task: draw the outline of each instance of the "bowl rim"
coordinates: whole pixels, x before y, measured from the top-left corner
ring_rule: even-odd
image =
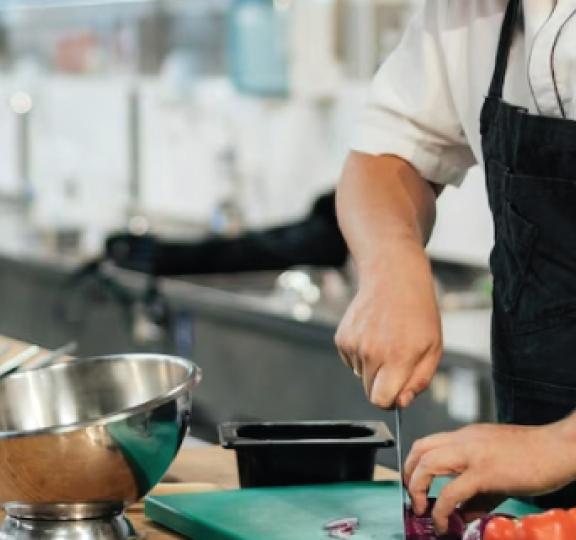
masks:
[[[136,405],[89,420],[34,429],[18,431],[0,431],[0,441],[4,440],[35,436],[56,435],[98,426],[119,422],[137,414],[156,408],[179,397],[187,391],[199,384],[202,378],[202,369],[194,362],[177,356],[152,353],[127,353],[79,358],[45,367],[33,371],[58,371],[67,369],[74,362],[91,362],[95,363],[117,361],[127,358],[139,361],[154,361],[163,360],[178,364],[185,368],[189,372],[184,380],[169,391],[159,396]],[[18,372],[4,378],[6,379],[25,378],[31,372]]]

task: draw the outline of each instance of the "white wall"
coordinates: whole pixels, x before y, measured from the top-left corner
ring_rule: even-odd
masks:
[[[142,209],[143,213],[188,223],[209,225],[219,204],[234,192],[248,227],[261,227],[294,219],[305,213],[316,195],[335,186],[349,146],[349,139],[366,91],[364,83],[343,83],[334,101],[295,100],[267,100],[237,96],[224,79],[202,80],[182,93],[174,93],[158,80],[141,81],[141,151]],[[33,220],[42,228],[88,225],[103,232],[126,224],[130,169],[129,154],[128,98],[130,82],[119,78],[101,79],[46,77],[35,85],[31,127],[31,167],[34,196]],[[437,258],[486,265],[493,234],[481,170],[473,170],[461,189],[447,189],[440,199],[437,226],[429,248],[431,254]],[[17,146],[13,115],[6,105],[10,89],[18,87],[15,81],[3,81],[5,92],[0,97],[0,147],[4,158],[0,166],[0,191],[13,191],[20,185],[16,163]]]
[[[493,241],[493,225],[487,199],[484,174],[480,167],[476,167],[470,171],[460,188],[447,188],[441,196],[438,203],[437,221],[434,233],[429,246],[429,253],[440,259],[448,260],[483,266],[488,265],[488,257]]]
[[[1,151],[0,158],[0,194],[11,196],[18,195],[21,191],[22,185],[18,163],[18,156],[20,151],[20,147],[17,128],[17,118],[10,106],[10,100],[13,94],[17,91],[18,87],[13,81],[0,80],[0,147]]]
[[[34,200],[32,218],[38,227],[47,229],[89,226],[91,230],[105,232],[125,224],[128,193],[129,170],[128,157],[128,85],[126,81],[60,77],[51,77],[43,80],[41,85],[35,93],[33,113],[31,119],[31,176]]]

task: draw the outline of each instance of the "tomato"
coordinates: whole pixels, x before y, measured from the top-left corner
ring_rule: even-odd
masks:
[[[567,511],[568,514],[575,523],[576,523],[576,508],[574,508]]]
[[[511,519],[503,517],[495,517],[488,522],[484,531],[483,540],[516,540],[516,522]]]
[[[562,523],[562,534],[561,539],[567,538],[576,539],[576,514],[573,509],[570,511],[562,511],[561,521]]]
[[[518,522],[515,540],[572,540],[576,539],[576,521],[567,511],[555,509],[538,515],[527,516]]]
[[[576,508],[568,511],[557,509],[540,514],[527,516],[519,520],[501,516],[494,517],[487,522],[482,536],[482,540],[576,540]]]

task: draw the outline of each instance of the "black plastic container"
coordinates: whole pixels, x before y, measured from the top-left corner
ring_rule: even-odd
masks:
[[[381,422],[294,422],[290,423],[227,423],[219,426],[222,447],[236,450],[241,487],[282,486],[372,480],[374,471],[376,452],[379,448],[394,447],[394,439],[386,425]]]

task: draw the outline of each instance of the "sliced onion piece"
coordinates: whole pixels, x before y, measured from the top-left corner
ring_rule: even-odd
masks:
[[[449,518],[449,524],[448,531],[445,535],[439,536],[435,533],[432,517],[432,510],[435,503],[435,499],[429,499],[428,508],[423,516],[416,516],[410,507],[405,508],[405,512],[406,534],[407,540],[462,540],[465,528],[464,521],[458,512],[453,513]]]

